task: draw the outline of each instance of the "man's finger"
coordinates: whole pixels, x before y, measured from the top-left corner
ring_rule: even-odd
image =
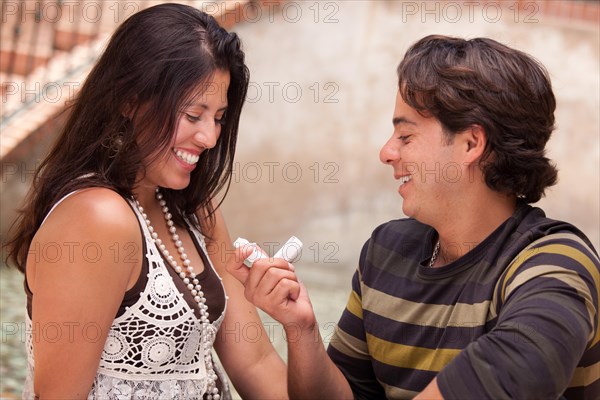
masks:
[[[232,276],[238,280],[244,285],[249,275],[249,268],[244,264],[244,260],[252,253],[252,249],[248,247],[242,247],[234,249],[232,256],[228,260],[226,265],[226,269]]]

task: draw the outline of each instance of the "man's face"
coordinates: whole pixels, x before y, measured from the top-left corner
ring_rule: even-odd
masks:
[[[440,122],[434,117],[424,117],[406,103],[398,92],[393,118],[394,131],[390,139],[385,143],[380,152],[380,160],[393,168],[394,178],[400,181],[399,192],[403,199],[403,212],[408,216],[429,224],[441,213],[455,206],[458,199],[457,193],[460,189],[460,183],[465,180],[467,171],[461,157],[461,145],[458,140],[449,144]]]

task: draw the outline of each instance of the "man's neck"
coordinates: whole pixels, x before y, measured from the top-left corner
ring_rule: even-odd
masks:
[[[509,218],[513,215],[516,209],[516,198],[507,196],[493,192],[484,194],[480,197],[471,197],[474,201],[464,203],[455,210],[450,210],[434,228],[439,233],[440,251],[434,266],[440,266],[448,264],[458,259],[474,248],[484,240]]]

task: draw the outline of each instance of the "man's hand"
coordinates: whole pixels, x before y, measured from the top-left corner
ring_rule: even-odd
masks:
[[[228,272],[242,283],[245,288],[245,297],[252,303],[283,325],[286,330],[290,328],[295,330],[300,329],[311,328],[317,323],[314,314],[306,289],[299,280],[293,265],[282,259],[267,258],[258,260],[253,263],[252,268],[248,268],[242,261],[251,253],[251,249],[238,248],[226,266]]]

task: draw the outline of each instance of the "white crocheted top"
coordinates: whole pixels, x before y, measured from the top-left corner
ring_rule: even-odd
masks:
[[[202,332],[200,321],[175,284],[159,251],[152,239],[145,222],[134,204],[130,201],[142,228],[145,238],[149,271],[147,284],[140,294],[140,299],[114,320],[105,343],[100,362],[88,399],[201,399],[207,388],[205,358],[202,343],[210,342],[212,346],[226,310],[210,325],[207,332]],[[26,342],[28,361],[28,371],[23,394],[24,399],[34,399],[33,382],[34,359],[33,355],[32,322],[26,312]],[[231,399],[226,376],[215,361],[214,369],[222,383],[221,399]],[[207,250],[203,235],[190,224],[188,224],[205,254]],[[215,268],[206,256],[209,264],[205,267]]]

